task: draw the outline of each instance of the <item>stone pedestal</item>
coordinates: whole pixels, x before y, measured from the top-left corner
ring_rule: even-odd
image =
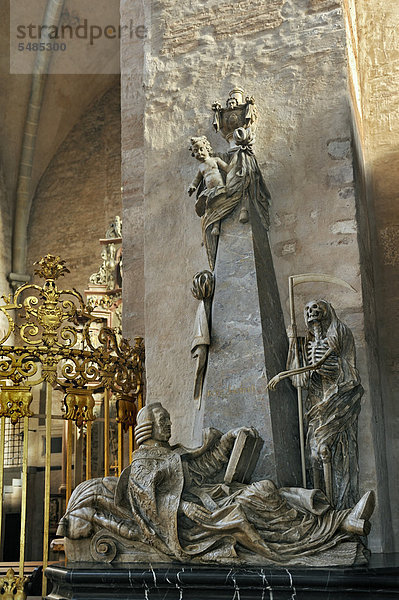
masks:
[[[267,381],[284,368],[288,349],[286,333],[267,232],[260,222],[255,208],[250,206],[250,222],[243,224],[239,222],[240,205],[222,223],[215,268],[215,289],[212,307],[211,341],[201,406],[195,427],[197,431],[202,427],[214,426],[224,432],[239,426],[255,426],[265,442],[255,473],[255,478],[270,478],[281,486],[301,484],[298,415],[295,391],[287,381],[282,382],[274,392],[267,392]]]
[[[372,557],[369,567],[317,569],[297,568],[293,569],[252,567],[233,569],[208,566],[196,567],[173,564],[160,567],[144,564],[134,564],[122,568],[110,565],[99,565],[95,569],[80,565],[68,568],[60,564],[48,567],[46,573],[53,587],[52,591],[46,596],[47,600],[215,600],[292,600],[369,600],[397,598],[399,593],[398,555],[379,555]]]

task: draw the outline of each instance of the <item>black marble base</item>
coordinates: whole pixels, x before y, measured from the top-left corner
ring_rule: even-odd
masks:
[[[399,554],[373,555],[367,567],[339,568],[292,568],[248,567],[229,569],[225,567],[202,566],[162,565],[155,566],[134,564],[125,566],[82,564],[67,567],[61,563],[47,567],[46,574],[52,584],[52,591],[45,599],[50,600],[251,600],[255,599],[264,600],[374,600],[399,597]]]

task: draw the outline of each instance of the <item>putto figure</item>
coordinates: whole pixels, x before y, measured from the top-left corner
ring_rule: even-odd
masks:
[[[357,432],[361,398],[364,392],[356,365],[356,356],[354,340],[351,330],[338,318],[332,305],[324,300],[312,300],[305,305],[304,314],[307,331],[307,337],[300,339],[303,368],[280,373],[269,382],[269,386],[272,390],[280,380],[288,376],[292,378],[294,384],[306,388],[308,393],[306,405],[307,439],[307,447],[312,470],[313,486],[325,490],[333,506],[339,509],[350,508],[359,498]],[[293,346],[296,340],[292,338],[288,362],[288,366],[294,366],[294,357]]]
[[[365,561],[365,549],[360,539],[370,531],[369,519],[374,507],[374,493],[369,491],[353,509],[338,511],[333,510],[320,490],[305,490],[297,488],[277,489],[273,482],[266,480],[248,484],[223,478],[237,449],[236,438],[244,436],[247,441],[259,434],[252,428],[238,428],[223,435],[215,429],[205,431],[203,446],[193,450],[169,444],[171,425],[169,414],[159,402],[145,407],[139,412],[135,434],[138,448],[133,454],[131,465],[120,476],[87,481],[79,485],[71,496],[65,516],[61,520],[57,534],[66,536],[66,553],[69,561],[98,560],[180,562],[231,564],[328,565],[358,564]]]
[[[269,226],[269,209],[270,195],[259,168],[253,149],[255,138],[254,134],[257,118],[257,111],[253,97],[246,96],[242,88],[237,87],[231,90],[225,109],[217,102],[213,104],[214,118],[213,123],[215,130],[220,132],[230,145],[226,153],[214,153],[206,136],[192,137],[190,149],[194,157],[202,163],[188,190],[189,195],[197,191],[196,212],[201,218],[203,240],[211,270],[215,267],[220,228],[220,222],[233,212],[237,208],[239,209],[238,220],[242,225],[257,219],[267,231]]]
[[[190,149],[194,157],[201,163],[197,173],[188,189],[188,194],[191,195],[201,186],[195,206],[198,216],[203,217],[211,202],[215,202],[217,198],[222,204],[227,193],[220,169],[226,172],[228,171],[228,164],[218,157],[214,157],[211,145],[205,135],[199,137],[192,137]],[[219,219],[213,221],[212,226],[211,234],[216,236],[220,234],[219,223]]]

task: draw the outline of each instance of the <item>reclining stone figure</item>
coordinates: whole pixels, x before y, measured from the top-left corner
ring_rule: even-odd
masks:
[[[77,486],[70,499],[66,513],[60,521],[57,534],[65,537],[68,561],[138,562],[143,561],[228,564],[297,565],[319,566],[360,564],[366,561],[367,551],[362,540],[370,531],[369,519],[374,509],[374,492],[367,492],[353,509],[334,511],[321,490],[306,490],[299,488],[277,488],[272,481],[267,480],[246,484],[235,482],[226,485],[223,478],[237,436],[241,430],[253,437],[259,434],[252,428],[238,428],[223,435],[215,429],[205,430],[203,445],[193,450],[179,445],[170,447],[171,425],[169,414],[158,402],[146,406],[139,412],[135,434],[138,447],[133,454],[131,465],[124,470],[120,477],[108,477],[86,481]]]

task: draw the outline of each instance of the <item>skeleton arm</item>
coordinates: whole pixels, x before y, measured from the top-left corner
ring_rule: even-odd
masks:
[[[328,358],[333,352],[333,349],[329,349],[323,356],[320,360],[313,364],[303,367],[296,369],[281,372],[272,378],[269,382],[267,386],[269,389],[274,390],[279,382],[284,379],[292,376],[297,375],[318,369]]]

